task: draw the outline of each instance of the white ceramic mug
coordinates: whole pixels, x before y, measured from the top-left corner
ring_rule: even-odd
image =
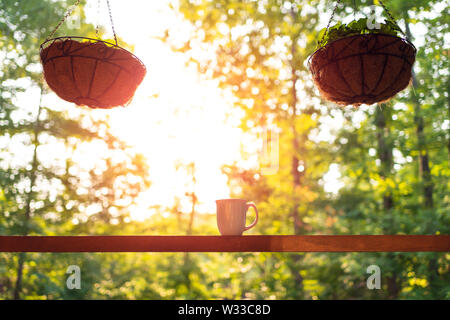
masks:
[[[258,211],[255,204],[242,199],[222,199],[220,200],[216,200],[217,212],[217,223],[219,230],[222,235],[242,235],[243,232],[255,226],[258,220]],[[248,226],[246,226],[246,214],[250,207],[254,208],[256,215],[255,221]]]

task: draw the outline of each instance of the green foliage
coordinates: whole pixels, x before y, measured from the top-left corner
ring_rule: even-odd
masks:
[[[372,34],[385,34],[394,36],[398,36],[402,32],[397,25],[389,20],[385,20],[383,23],[379,23],[379,28],[376,27],[369,24],[367,18],[361,18],[361,19],[353,21],[347,24],[338,23],[331,27],[327,29],[325,28],[320,31],[318,35],[318,47],[322,47],[332,42],[343,38],[357,35]]]
[[[107,224],[122,222],[129,216],[128,209],[123,205],[124,201],[132,205],[141,191],[149,187],[148,166],[145,158],[110,133],[107,119],[96,119],[86,112],[79,110],[69,111],[45,104],[47,92],[40,69],[36,65],[39,60],[39,46],[52,27],[47,23],[59,20],[65,9],[60,2],[48,1],[29,1],[24,4],[14,1],[1,1],[0,9],[0,31],[0,55],[8,57],[2,61],[0,75],[0,135],[4,142],[0,154],[0,235],[41,235],[99,233]],[[2,265],[8,266],[6,270],[0,269],[0,281],[6,289],[0,289],[1,298],[59,298],[65,293],[60,281],[64,276],[64,267],[56,271],[57,267],[66,265],[64,260],[54,259],[45,255],[5,254],[0,257]],[[98,275],[95,271],[98,260],[83,260],[82,265],[91,270],[86,279],[92,279],[92,288]],[[97,156],[81,151],[86,144],[96,145]],[[77,31],[88,33],[93,31],[92,26],[86,25]],[[87,157],[92,160],[90,165],[73,159]],[[90,207],[95,207],[96,211],[88,217],[84,212]],[[38,98],[18,99],[21,92]],[[76,293],[78,298],[88,296],[89,290]],[[16,283],[20,271],[24,279]],[[69,32],[64,25],[61,30]]]
[[[178,45],[164,39],[185,55],[187,61],[217,80],[222,88],[234,94],[236,107],[245,111],[240,128],[255,138],[269,124],[280,129],[279,171],[272,175],[262,175],[259,168],[242,168],[237,164],[223,167],[233,196],[255,200],[261,215],[259,223],[249,234],[449,234],[449,141],[448,116],[449,58],[447,42],[450,12],[448,8],[441,12],[433,11],[435,1],[389,1],[389,6],[405,25],[412,28],[420,24],[426,29],[423,46],[418,47],[414,85],[387,104],[356,109],[339,109],[319,101],[304,62],[323,34],[318,33],[319,1],[184,1],[176,8],[196,28],[189,43]],[[6,235],[175,234],[218,235],[214,214],[196,215],[192,229],[188,228],[191,216],[176,205],[172,208],[155,208],[155,214],[142,223],[128,219],[128,207],[150,184],[146,160],[109,132],[107,119],[98,120],[82,112],[69,114],[41,103],[40,109],[18,104],[17,96],[31,88],[46,96],[40,72],[30,72],[38,61],[39,46],[70,4],[63,1],[4,1],[0,2],[0,53],[10,52],[0,66],[0,235]],[[15,290],[20,257],[24,259],[20,298],[29,299],[450,299],[449,253],[110,253],[94,254],[54,253],[28,253],[24,255],[0,253],[0,299],[12,299]],[[344,26],[339,24],[329,30],[326,43],[343,36],[366,33],[367,20],[361,19]],[[82,290],[68,290],[65,284],[67,267],[72,264],[81,266]],[[325,190],[323,181],[330,165],[338,166],[343,186],[331,193]],[[366,267],[372,264],[380,265],[382,272],[382,290],[368,290]],[[77,160],[85,143],[94,143],[99,157],[87,167]],[[216,48],[216,58],[208,61],[196,58],[195,52],[205,46]],[[378,32],[398,35],[397,30],[386,21]],[[433,188],[431,207],[424,191],[431,181]],[[423,164],[423,154],[428,156],[430,171],[427,179]],[[84,29],[75,31],[88,35],[94,31],[92,26],[82,24]],[[84,214],[88,206],[98,208],[92,215]],[[17,79],[28,79],[31,84],[23,87]],[[321,131],[329,133],[329,139],[320,139]],[[23,148],[22,157],[13,146]],[[65,152],[56,154],[58,144]],[[49,153],[53,162],[44,158]],[[195,199],[195,192],[186,191]],[[60,33],[73,32],[63,28]]]
[[[332,106],[318,105],[310,98],[316,95],[306,80],[296,91],[295,74],[301,79],[308,79],[302,62],[325,31],[315,33],[317,13],[311,7],[306,13],[302,11],[305,5],[295,1],[283,3],[274,1],[256,6],[252,1],[231,2],[221,1],[215,3],[183,1],[180,8],[186,18],[197,25],[202,37],[201,41],[213,45],[217,44],[216,60],[210,63],[189,58],[198,64],[201,70],[214,70],[213,75],[223,88],[230,90],[236,98],[236,106],[246,111],[241,128],[250,134],[262,129],[269,123],[280,128],[280,161],[277,175],[261,176],[258,169],[243,169],[236,166],[228,166],[224,168],[235,196],[254,200],[265,216],[258,225],[258,231],[267,234],[300,233],[359,234],[448,234],[448,221],[444,212],[448,212],[448,129],[444,123],[449,114],[443,107],[448,98],[444,84],[448,84],[448,73],[442,73],[447,62],[442,53],[446,45],[442,41],[447,19],[444,13],[434,13],[433,23],[421,15],[420,10],[432,10],[433,5],[428,2],[418,1],[388,3],[397,10],[393,15],[403,17],[408,10],[414,10],[415,21],[403,19],[412,25],[427,21],[427,42],[433,48],[419,49],[418,62],[420,73],[417,86],[400,95],[389,104],[362,108],[361,110],[337,109]],[[444,298],[443,289],[449,286],[448,272],[444,271],[447,257],[443,254],[349,254],[334,254],[275,255],[284,267],[283,275],[288,281],[277,281],[283,286],[283,298],[359,298]],[[339,23],[330,29],[321,46],[341,38],[359,34],[380,33],[398,36],[401,31],[390,20],[380,24],[380,29],[369,29],[366,18],[345,25]],[[427,207],[424,191],[426,184],[418,157],[427,150],[432,165],[431,178],[434,188],[434,209]],[[322,179],[330,164],[338,165],[344,185],[336,194],[325,193],[318,180]],[[368,291],[365,285],[365,268],[371,264],[379,264],[384,271],[382,291]],[[341,129],[332,128],[332,141],[317,141],[314,137],[319,126],[332,123],[344,119]],[[217,26],[224,23],[238,35],[239,26],[246,26],[246,31],[236,37],[220,33]],[[425,142],[418,143],[418,115],[425,118]],[[296,167],[301,163],[300,185],[294,185]],[[276,52],[270,52],[271,44],[279,40]],[[296,92],[304,92],[302,100],[295,100]],[[418,103],[422,107],[419,115],[415,110]],[[275,271],[273,277],[281,275]]]

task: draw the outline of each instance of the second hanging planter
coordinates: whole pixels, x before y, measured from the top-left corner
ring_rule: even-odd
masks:
[[[411,78],[411,71],[415,58],[415,47],[406,40],[398,37],[382,34],[369,34],[348,37],[335,41],[316,51],[311,58],[309,64],[315,84],[324,98],[341,105],[350,105],[371,104],[388,100],[408,86]]]
[[[324,28],[318,48],[310,57],[308,63],[315,84],[323,98],[340,105],[351,105],[358,106],[362,104],[370,104],[387,101],[407,87],[411,80],[412,68],[416,54],[416,49],[413,44],[406,39],[398,36],[401,30],[383,5],[391,19],[377,25],[372,24],[366,18],[351,22],[347,25],[337,24],[331,28]]]

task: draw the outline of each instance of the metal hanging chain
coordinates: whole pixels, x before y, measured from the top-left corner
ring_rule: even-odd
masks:
[[[337,9],[341,1],[342,0],[338,0],[336,3],[331,16],[329,20],[325,31],[318,43],[320,47],[325,37],[328,32],[329,27]]]
[[[113,33],[114,34],[114,38],[116,46],[118,46],[118,44],[116,35],[113,21],[111,11],[109,0],[105,0],[107,1],[107,3],[109,14],[111,24]]]
[[[66,13],[59,23],[57,25],[55,28],[46,39],[45,41],[47,41],[51,38],[52,38],[55,33],[68,17],[69,16],[70,16],[73,11],[79,4],[81,0],[77,0],[73,5],[69,7]]]
[[[353,11],[353,19],[356,20],[356,10],[357,12],[356,0],[354,0],[352,1]]]
[[[71,6],[68,9],[63,17],[56,26],[55,28],[44,41],[45,42],[52,38],[56,32],[60,27],[72,13],[75,8],[77,8],[81,1],[82,0],[76,0],[76,2]],[[110,5],[109,0],[107,0],[107,4],[113,33],[116,46],[118,45],[117,38],[116,34],[112,17]],[[97,21],[96,32],[96,36],[98,39],[99,35],[99,24]],[[100,7],[100,0],[98,0],[98,4],[97,11],[99,17]]]
[[[100,18],[99,20],[100,14],[100,0],[97,0],[97,19],[95,32],[97,40],[98,38],[99,40],[99,22]]]
[[[381,5],[385,11],[391,21],[398,29],[404,36],[406,36],[402,29],[399,27],[396,21],[393,17],[388,9],[384,4],[382,1],[383,0],[378,0]]]

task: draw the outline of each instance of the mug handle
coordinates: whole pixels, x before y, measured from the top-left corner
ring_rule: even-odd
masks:
[[[258,220],[258,211],[255,205],[255,204],[252,203],[247,203],[246,205],[247,209],[246,213],[250,207],[253,207],[255,211],[256,215],[256,217],[254,221],[248,226],[244,228],[244,231],[248,230],[255,226]]]

